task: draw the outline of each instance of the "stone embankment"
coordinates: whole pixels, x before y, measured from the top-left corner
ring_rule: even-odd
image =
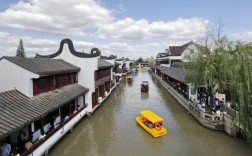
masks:
[[[190,103],[188,99],[187,99],[171,86],[164,81],[163,82],[162,78],[157,75],[150,70],[149,69],[150,74],[158,81],[159,81],[166,90],[177,100],[179,104],[185,108],[201,125],[207,128],[214,130],[224,130],[228,135],[233,136],[234,136],[235,132],[234,131],[234,112],[232,109],[228,108],[226,108],[227,111],[221,113],[219,116],[215,114],[212,115],[207,112],[202,111],[198,111],[197,107],[194,104]]]

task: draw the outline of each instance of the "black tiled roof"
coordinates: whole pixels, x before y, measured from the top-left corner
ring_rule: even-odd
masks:
[[[116,62],[115,61],[115,65],[122,65],[120,63]]]
[[[162,70],[162,71],[165,75],[169,76],[174,79],[182,83],[186,84],[185,75],[186,77],[186,69],[184,69],[180,67],[174,67],[170,66],[172,67],[164,67]]]
[[[113,66],[114,66],[114,65],[100,58],[98,58],[98,69],[102,69],[109,68]]]
[[[114,55],[110,55],[109,57],[107,56],[102,56],[102,55],[99,57],[105,60],[109,60],[116,59],[116,56]]]
[[[191,41],[183,45],[179,46],[169,46],[169,50],[171,54],[168,55],[173,56],[181,56],[184,51],[190,44],[195,44]]]
[[[8,91],[1,93],[0,94],[0,140],[5,137],[9,135],[12,132],[19,130],[20,128],[25,126],[30,121],[34,119],[32,118],[36,118],[32,105],[28,97],[16,90],[11,90],[13,91]]]
[[[173,67],[175,66],[168,67],[160,66],[156,65],[152,67],[159,69],[160,70],[161,70],[162,73],[182,83],[187,84],[186,80],[185,79],[187,70],[183,68],[179,67]]]
[[[63,39],[60,44],[60,48],[59,49],[56,53],[49,55],[42,55],[36,54],[36,57],[49,58],[54,58],[58,56],[62,53],[63,49],[63,45],[66,43],[68,44],[69,50],[74,56],[85,58],[89,58],[96,57],[100,56],[101,53],[99,49],[97,48],[92,48],[90,54],[88,53],[79,52],[75,51],[73,44],[73,42],[69,39]]]
[[[80,95],[85,93],[89,90],[78,84],[72,84],[56,90],[40,94],[40,95],[30,98],[26,96],[17,90],[13,90],[0,93],[0,140],[6,137],[12,133],[19,130],[37,120],[51,112],[57,109],[61,106],[71,101]]]
[[[8,60],[13,63],[36,74],[43,75],[53,74],[71,72],[76,72],[80,71],[80,68],[69,63],[63,60],[59,59],[41,58],[23,58],[9,57],[5,57],[4,55],[4,57],[0,59],[4,59]]]

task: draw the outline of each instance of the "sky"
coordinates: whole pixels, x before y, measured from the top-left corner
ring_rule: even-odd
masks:
[[[248,42],[252,42],[252,1],[250,0],[126,0],[27,0],[0,0],[0,57],[5,56],[15,56],[19,40],[23,40],[25,52],[28,57],[34,57],[36,53],[44,55],[55,53],[59,48],[60,40],[67,38],[72,40],[76,51],[89,53],[91,49],[95,47],[101,50],[102,56],[117,55],[118,58],[123,57],[127,57],[131,59],[144,58],[155,56],[160,52],[164,52],[170,45],[182,45],[191,41],[196,41],[200,39],[212,25],[221,24],[222,35],[226,35],[228,39],[234,41],[239,40]]]

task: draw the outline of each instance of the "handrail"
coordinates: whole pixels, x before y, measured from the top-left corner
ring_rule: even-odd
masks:
[[[197,106],[193,105],[189,100],[188,105],[190,111],[193,111],[193,113],[195,113],[200,120],[205,120],[211,123],[221,122],[225,119],[224,118],[221,114],[221,116],[213,115],[210,114],[205,112],[199,112]],[[160,75],[161,80],[165,82],[168,85],[174,89],[174,91],[175,91],[179,94],[183,96],[184,99],[188,101],[187,97],[186,99],[186,94],[181,93],[175,85],[168,81],[165,81]],[[204,117],[202,117],[201,113],[204,113]],[[220,120],[216,120],[218,116],[219,119],[220,117]],[[210,121],[209,118],[206,117],[210,117],[211,119]]]
[[[79,112],[77,112],[70,117],[69,118],[68,120],[64,121],[63,121],[58,125],[60,126],[58,126],[49,132],[44,138],[37,141],[35,143],[31,148],[27,150],[23,153],[22,152],[21,156],[26,156],[30,154],[35,150],[41,145],[45,142],[54,134],[65,125],[70,121],[76,116],[83,110],[88,106],[84,105],[84,107],[79,110],[77,111]]]

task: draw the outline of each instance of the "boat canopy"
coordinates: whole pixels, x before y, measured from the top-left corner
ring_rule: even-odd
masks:
[[[142,81],[142,84],[149,84],[148,81]]]
[[[145,111],[141,111],[140,113],[143,117],[147,118],[150,122],[155,123],[164,121],[162,120],[164,119],[160,117],[151,111],[149,110],[143,110]]]

